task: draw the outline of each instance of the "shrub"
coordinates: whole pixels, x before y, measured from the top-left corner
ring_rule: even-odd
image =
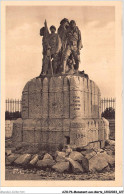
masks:
[[[106,118],[107,119],[115,119],[115,109],[111,107],[108,108],[107,107],[103,113],[102,112],[102,117]]]
[[[6,111],[5,114],[5,120],[14,120],[18,118],[21,118],[21,112],[17,111],[16,112],[12,112]]]

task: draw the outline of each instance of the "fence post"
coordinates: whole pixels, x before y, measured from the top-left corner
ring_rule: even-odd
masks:
[[[101,108],[101,113],[105,111],[106,108],[110,108],[110,107],[114,109],[115,109],[115,102],[116,102],[115,98],[104,98],[102,99],[101,100],[101,104],[102,110]]]

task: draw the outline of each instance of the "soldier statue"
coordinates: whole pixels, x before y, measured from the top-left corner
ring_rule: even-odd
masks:
[[[63,72],[61,73],[65,74],[66,70],[67,61],[70,56],[71,56],[73,60],[74,59],[75,62],[74,67],[75,72],[77,73],[78,71],[80,59],[80,51],[83,46],[82,47],[81,34],[79,29],[76,25],[76,22],[73,20],[71,20],[69,26],[68,30],[67,28],[66,37],[66,47],[63,53],[62,60]]]
[[[42,67],[42,71],[40,75],[45,75],[49,73],[49,70],[51,70],[51,74],[53,74],[51,60],[50,46],[49,43],[49,32],[48,30],[46,20],[45,22],[45,27],[42,27],[40,30],[40,36],[43,36],[42,42],[43,48],[43,52]]]
[[[55,34],[56,28],[56,27],[52,25],[50,28],[51,34],[49,36],[49,42],[51,57],[52,62],[53,74],[56,74],[57,72],[58,65],[59,61],[59,56],[58,54],[61,49],[61,44],[62,46],[61,41],[59,36],[56,32]]]
[[[58,29],[58,34],[61,40],[62,44],[62,49],[64,50],[66,47],[66,36],[67,30],[69,26],[69,20],[66,18],[65,17],[62,21],[61,19],[60,26]]]
[[[60,60],[61,64],[60,62],[60,67],[59,71],[62,72],[63,71],[62,60],[63,53],[65,52],[67,41],[67,35],[66,37],[68,26],[69,28],[69,20],[66,18],[65,18],[60,21],[60,25],[58,29],[58,34],[61,40],[62,44],[60,55]]]
[[[45,20],[45,25],[40,31],[40,35],[43,36],[42,43],[43,47],[43,51],[42,70],[40,76],[48,74],[58,74],[58,73],[62,74],[69,73],[71,69],[72,74],[78,72],[80,59],[80,51],[83,46],[82,45],[81,37],[81,33],[74,20],[69,21],[66,17],[60,22],[60,26],[58,29],[58,33],[56,33],[56,27],[52,25],[50,28],[50,34],[49,32],[46,21]]]
[[[56,29],[56,27],[52,25],[50,28],[51,33],[49,33],[47,26],[46,20],[45,23],[45,27],[41,28],[40,31],[40,35],[43,36],[42,42],[43,48],[43,54],[42,67],[42,71],[40,75],[53,74],[51,75],[56,74],[57,67],[58,63],[58,54],[61,49],[61,41],[57,33],[55,33]]]

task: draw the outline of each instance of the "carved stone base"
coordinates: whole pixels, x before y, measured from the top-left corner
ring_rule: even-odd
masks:
[[[104,119],[100,118],[102,119],[82,119],[60,120],[59,118],[58,122],[54,119],[45,120],[41,119],[28,119],[22,120],[22,124],[20,121],[13,124],[14,127],[13,140],[19,142],[36,143],[40,144],[43,148],[46,146],[56,149],[61,145],[63,146],[69,144],[73,146],[80,147],[84,147],[88,146],[90,148],[88,149],[95,148],[104,147],[105,140],[107,140],[108,136],[108,127],[107,123]]]
[[[47,147],[48,146],[56,148],[61,145],[65,145],[68,144],[76,146],[86,146],[93,142],[92,147],[100,143],[93,143],[94,142],[101,142],[105,141],[108,137],[109,128],[106,120],[101,118],[100,101],[100,91],[97,85],[92,81],[80,75],[63,75],[58,76],[50,76],[35,78],[29,81],[25,86],[22,93],[22,123],[18,123],[18,120],[14,125],[14,130],[17,130],[17,134],[15,132],[13,138],[17,141],[32,143],[37,143]],[[103,146],[103,143],[99,144]],[[15,138],[18,135],[19,134],[17,138]]]

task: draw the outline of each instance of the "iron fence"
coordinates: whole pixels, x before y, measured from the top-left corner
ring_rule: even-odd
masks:
[[[6,109],[4,109],[8,112],[12,112],[11,113],[19,111],[20,113],[21,111],[21,100],[17,99],[19,100],[15,99],[16,100],[12,99],[6,99],[5,104],[6,102]]]
[[[21,100],[17,99],[13,100],[14,99],[6,99],[5,103],[6,107],[5,108],[6,114],[6,118],[10,118],[9,117],[12,119],[16,117],[16,118],[21,117]],[[116,109],[115,108],[115,98],[105,98],[101,99],[101,113],[102,113],[108,108]]]
[[[101,113],[105,111],[106,109],[107,108],[111,108],[115,110],[115,104],[116,102],[115,98],[104,98],[102,99],[101,100]]]

